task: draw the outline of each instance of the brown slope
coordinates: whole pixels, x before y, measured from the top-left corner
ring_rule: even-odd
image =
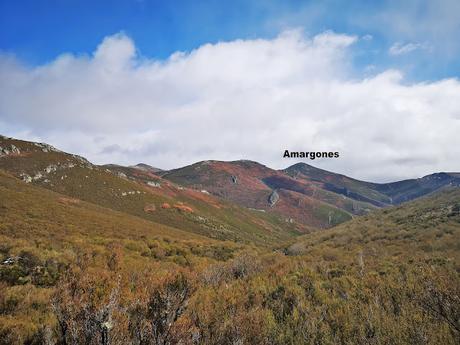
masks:
[[[448,187],[440,191],[402,205],[380,210],[325,231],[314,233],[297,238],[293,244],[286,249],[288,254],[299,255],[307,253],[319,256],[327,247],[329,251],[349,255],[351,260],[355,260],[359,256],[365,255],[367,260],[381,261],[385,258],[390,258],[400,261],[417,257],[430,258],[444,257],[458,266],[460,265],[460,188]]]
[[[187,188],[180,187],[148,171],[144,171],[134,168],[125,168],[116,166],[106,167],[95,166],[82,158],[65,153],[44,145],[1,137],[0,146],[3,153],[0,159],[0,168],[29,183],[36,185],[82,200],[140,217],[187,231],[204,235],[214,238],[267,244],[287,238],[306,231],[306,227],[300,224],[285,224],[284,220],[278,217],[242,208],[211,195]]]
[[[390,205],[394,205],[413,200],[449,186],[460,187],[460,178],[458,173],[436,173],[425,176],[421,178],[411,179],[388,183],[374,183],[357,180],[344,175],[339,174],[320,169],[304,163],[297,163],[284,170],[285,173],[303,183],[314,183],[322,189],[341,195],[345,196],[351,199],[373,205],[377,207],[385,207]]]
[[[343,196],[323,190],[315,182],[299,181],[281,171],[271,169],[258,163],[250,161],[235,161],[231,162],[213,161],[205,161],[178,169],[171,170],[163,174],[163,178],[185,186],[205,191],[249,208],[253,208],[280,215],[286,218],[288,222],[293,221],[321,228],[329,227],[351,218],[351,214],[361,214],[367,212],[374,207],[368,204],[357,202]]]

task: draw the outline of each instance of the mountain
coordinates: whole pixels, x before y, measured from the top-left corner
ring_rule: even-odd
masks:
[[[352,200],[346,197],[321,189],[313,183],[301,183],[282,171],[274,170],[253,161],[240,160],[231,162],[213,161],[206,161],[197,163],[178,169],[171,170],[163,173],[162,177],[178,184],[205,191],[237,204],[271,213],[277,214],[294,221],[321,228],[332,226],[352,218],[352,214],[362,214],[374,208],[372,205]]]
[[[460,265],[460,189],[452,186],[445,188],[441,191],[398,206],[375,211],[365,216],[356,218],[349,222],[340,225],[327,231],[316,232],[306,236],[301,236],[292,241],[292,245],[288,246],[286,252],[292,255],[300,255],[308,253],[314,256],[322,251],[325,246],[333,249],[338,253],[349,253],[351,261],[362,250],[369,260],[380,261],[386,259],[399,260],[403,261],[413,259],[418,256],[423,257],[448,257],[454,265]]]
[[[204,161],[180,168],[166,171],[144,164],[128,167],[112,164],[100,166],[92,164],[84,158],[62,152],[47,144],[28,142],[4,137],[0,137],[0,168],[28,183],[32,183],[56,192],[173,227],[216,238],[265,243],[282,240],[317,229],[330,228],[358,216],[364,215],[376,209],[406,202],[450,186],[460,186],[459,173],[439,173],[416,179],[383,184],[360,181],[346,176],[330,172],[302,163],[296,164],[283,170],[275,170],[256,162],[244,160],[226,162],[222,161]]]
[[[375,184],[375,189],[381,193],[387,195],[390,199],[392,204],[398,204],[412,200],[443,188],[447,186],[460,187],[460,177],[458,173],[445,173],[441,172],[425,176],[418,179],[411,179],[392,183],[382,184]]]
[[[373,183],[361,181],[342,175],[333,173],[302,163],[298,163],[284,170],[289,176],[306,183],[319,183],[323,189],[346,196],[352,199],[366,202],[378,207],[382,207],[390,205],[395,205],[412,200],[441,189],[447,186],[460,187],[460,175],[457,173],[437,173],[425,176],[421,178],[405,180],[391,183]]]
[[[172,223],[181,219],[184,227],[163,224],[145,215],[140,215],[119,197],[110,198],[105,189],[119,187],[121,191],[140,190],[129,196],[150,198],[149,188],[162,191],[157,196],[187,189],[157,176],[154,181],[162,187],[144,187],[143,182],[155,179],[151,173],[120,166],[98,167],[78,158],[34,143],[2,141],[0,180],[0,343],[16,345],[31,344],[108,344],[150,343],[183,344],[275,344],[457,344],[460,337],[460,188],[446,186],[414,201],[377,210],[334,227],[299,236],[283,236],[254,227],[235,230],[235,241],[211,237],[213,232],[200,233],[182,218],[183,211],[167,208]],[[240,216],[244,225],[251,213],[253,221],[262,222],[270,214],[236,207],[237,215],[214,208],[216,220]],[[197,195],[206,196],[223,209],[227,204],[216,197],[194,190]],[[283,196],[270,194],[269,202],[278,204]],[[58,168],[45,169],[53,159]],[[271,241],[261,241],[257,233],[267,236]],[[190,197],[190,206],[199,208]],[[181,193],[167,200],[178,200]],[[82,198],[72,197],[69,193],[79,194]],[[4,169],[16,170],[15,176]]]
[[[351,199],[369,203],[377,207],[382,207],[391,204],[391,199],[387,196],[378,191],[375,190],[375,184],[358,180],[339,174],[320,169],[304,163],[297,163],[284,170],[285,173],[302,183],[312,183],[317,185],[322,189],[351,198]]]
[[[274,170],[255,162],[242,160],[229,162],[215,161],[204,161],[181,168],[160,173],[163,178],[188,187],[206,191],[221,198],[246,207],[258,209],[283,216],[298,222],[319,228],[328,228],[350,219],[356,215],[364,215],[375,209],[398,204],[409,201],[449,186],[460,187],[460,177],[454,173],[438,173],[417,179],[381,184],[362,181],[314,167],[304,163],[299,163],[282,170]]]
[[[194,189],[181,187],[147,170],[115,165],[97,166],[78,156],[62,152],[46,144],[36,143],[0,137],[0,169],[28,183],[56,192],[69,197],[135,216],[178,229],[219,239],[226,239],[243,242],[266,244],[286,239],[312,230],[300,223],[289,223],[284,218],[268,213],[248,209]]]
[[[48,145],[0,137],[0,344],[98,344],[162,343],[169,344],[341,344],[458,344],[460,305],[460,190],[457,186],[458,173],[440,173],[418,179],[385,184],[368,183],[301,164],[279,171],[251,161],[222,162],[208,161],[169,171],[114,165],[97,166],[81,157],[62,152]],[[391,205],[412,198],[416,199],[396,205]]]
[[[130,167],[135,168],[137,169],[154,173],[159,173],[163,171],[164,170],[154,167],[153,167],[147,164],[143,163],[139,163]]]

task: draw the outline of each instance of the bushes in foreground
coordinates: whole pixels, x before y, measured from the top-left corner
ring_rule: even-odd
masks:
[[[89,345],[122,344],[150,345],[183,344],[362,344],[457,344],[460,339],[460,285],[458,273],[449,267],[424,264],[401,265],[392,271],[381,273],[368,269],[364,274],[357,267],[349,266],[336,267],[334,263],[325,261],[317,265],[306,264],[301,257],[287,258],[275,253],[259,257],[249,254],[243,254],[225,263],[217,263],[198,273],[186,268],[158,272],[152,271],[139,274],[121,272],[117,268],[99,269],[75,267],[65,275],[53,294],[51,311],[55,320],[44,327],[39,327],[31,337],[18,343],[39,344],[85,344]],[[15,339],[6,333],[3,339]]]

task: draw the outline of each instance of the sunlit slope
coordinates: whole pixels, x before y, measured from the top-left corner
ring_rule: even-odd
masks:
[[[256,162],[242,160],[229,162],[215,161],[204,161],[181,168],[162,173],[163,178],[179,184],[200,190],[204,190],[229,201],[246,207],[258,209],[270,213],[276,214],[301,223],[319,228],[327,228],[350,219],[355,215],[365,214],[376,207],[371,204],[351,199],[345,196],[322,189],[318,184],[309,181],[305,183],[295,179],[283,172],[269,168]]]
[[[135,278],[154,271],[159,277],[169,271],[174,272],[183,267],[193,267],[197,269],[205,265],[228,259],[244,248],[244,245],[229,241],[220,241],[160,224],[138,217],[96,205],[23,182],[0,170],[0,334],[8,336],[3,340],[5,344],[15,344],[30,343],[25,340],[44,324],[54,324],[51,305],[51,295],[70,267],[77,267],[82,270],[90,270],[94,279],[104,279],[105,270],[111,270]]]
[[[44,262],[49,259],[51,267],[58,262],[60,266],[72,263],[78,263],[80,254],[106,257],[111,254],[107,249],[114,243],[134,261],[147,265],[150,259],[175,262],[177,256],[181,256],[179,264],[185,265],[184,254],[191,261],[203,257],[226,258],[230,253],[243,247],[233,242],[224,242],[149,221],[145,219],[103,207],[22,182],[12,176],[0,171],[0,258],[4,269],[8,269],[4,262],[9,257],[19,257],[21,252],[28,251],[32,252]],[[4,279],[8,281],[21,278],[22,271]],[[21,284],[26,282],[32,277],[25,273],[23,280],[10,283]],[[62,273],[63,266],[55,273]]]
[[[368,215],[354,219],[347,223],[328,230],[300,237],[286,250],[290,254],[304,254],[324,256],[336,256],[346,258],[351,261],[355,261],[362,256],[366,257],[368,261],[381,262],[385,259],[390,258],[394,261],[400,260],[404,261],[417,257],[429,260],[448,260],[460,267],[460,190],[456,188],[449,188],[431,195],[403,205],[378,211]]]
[[[63,248],[77,236],[89,236],[94,239],[101,236],[114,239],[135,238],[141,238],[147,235],[152,236],[168,236],[172,238],[210,240],[205,237],[146,220],[135,216],[116,211],[48,190],[40,187],[25,183],[10,175],[0,170],[0,212],[1,220],[0,229],[2,235],[13,238],[26,240],[47,238]]]
[[[82,200],[186,231],[205,235],[211,238],[260,243],[268,245],[309,230],[301,224],[291,223],[278,216],[240,207],[199,191],[180,187],[151,173],[132,168],[125,168],[133,173],[124,173],[114,168],[96,166],[79,157],[61,152],[47,145],[4,138],[0,138],[0,147],[7,149],[0,158],[0,168],[16,176],[24,182],[52,190],[76,199]]]

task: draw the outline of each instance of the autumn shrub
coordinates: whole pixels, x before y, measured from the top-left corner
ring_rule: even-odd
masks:
[[[87,345],[112,344],[122,344],[127,341],[125,329],[127,323],[126,318],[119,308],[120,281],[108,272],[100,271],[81,272],[77,270],[68,271],[64,281],[59,286],[52,299],[53,310],[57,320],[56,330],[58,335],[58,344],[83,344]]]
[[[420,282],[414,288],[414,293],[413,298],[416,304],[433,318],[445,322],[449,327],[453,335],[460,339],[460,278],[447,274],[447,272],[428,271],[424,273]]]
[[[191,283],[183,273],[169,277],[160,284],[152,288],[148,288],[148,292],[147,299],[143,301],[137,301],[130,305],[127,310],[129,317],[129,331],[134,343],[142,345],[161,345],[170,344],[174,338],[182,338],[184,335],[179,327],[175,327],[175,323],[184,312],[187,306],[190,297],[193,291],[193,287]]]
[[[28,273],[26,269],[17,264],[13,264],[15,265],[10,265],[6,266],[6,265],[0,267],[0,281],[4,282],[10,285],[17,285],[24,284],[28,281],[27,280]]]
[[[260,258],[253,254],[243,253],[224,263],[219,263],[212,265],[203,273],[202,277],[205,283],[215,285],[221,284],[223,282],[228,282],[235,279],[242,279],[252,275],[258,272],[262,269]]]

